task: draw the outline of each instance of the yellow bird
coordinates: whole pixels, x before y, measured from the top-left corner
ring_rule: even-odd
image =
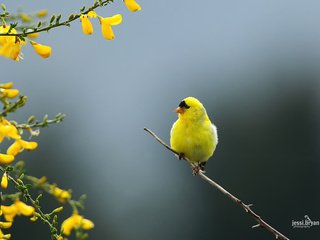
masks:
[[[197,99],[193,97],[188,97],[181,101],[176,111],[178,114],[178,118],[172,127],[170,133],[171,137],[170,140],[171,148],[180,154],[179,158],[185,157],[190,160],[191,163],[198,163],[198,169],[193,169],[196,174],[199,170],[199,169],[204,170],[204,166],[208,160],[214,153],[218,141],[217,130],[214,124],[212,124],[202,103]]]

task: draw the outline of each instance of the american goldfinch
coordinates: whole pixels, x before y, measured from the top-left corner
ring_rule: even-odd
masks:
[[[204,165],[213,154],[218,142],[217,130],[214,124],[212,124],[202,103],[197,99],[193,97],[188,97],[181,101],[176,111],[178,114],[178,118],[171,128],[170,147],[180,154],[179,158],[185,157],[192,163],[197,163],[197,169],[193,169],[194,173],[197,173],[200,169],[204,171]]]

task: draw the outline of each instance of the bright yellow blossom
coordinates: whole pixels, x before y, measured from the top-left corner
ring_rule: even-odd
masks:
[[[13,82],[7,82],[9,83],[4,83],[0,84],[0,87],[5,89],[9,89],[13,87]]]
[[[7,150],[7,154],[10,155],[15,156],[24,149],[29,150],[34,150],[38,146],[37,142],[29,142],[21,139],[17,139]]]
[[[102,28],[102,34],[105,39],[109,40],[113,40],[114,38],[114,34],[112,29],[111,26],[117,25],[121,23],[122,22],[122,18],[121,14],[117,14],[111,17],[109,17],[103,18],[99,17],[99,20]]]
[[[80,18],[81,24],[82,22],[82,27],[83,33],[87,35],[91,35],[93,32],[93,27],[91,22],[88,18],[88,15],[81,15]]]
[[[59,202],[64,203],[70,199],[71,197],[71,193],[68,191],[62,189],[56,186],[52,186],[50,190],[51,194],[52,194],[56,197]]]
[[[88,17],[92,18],[96,18],[97,16],[96,12],[95,12],[92,10],[87,13]]]
[[[25,43],[26,42],[20,39],[15,36],[0,36],[0,55],[11,59],[17,61],[21,58],[22,58],[20,54],[21,48]],[[0,33],[8,33],[15,34],[18,32],[13,28],[10,29],[10,26],[5,25],[1,25],[3,26],[0,26]]]
[[[3,118],[3,119],[0,120],[0,144],[3,141],[4,137],[7,137],[15,139],[20,139],[21,137],[18,133],[18,131],[15,126],[14,126],[7,120]]]
[[[94,223],[91,220],[87,219],[80,215],[76,212],[74,212],[71,217],[68,218],[63,222],[61,227],[62,231],[63,234],[68,236],[70,235],[72,230],[74,229],[81,228],[85,230],[89,230],[93,228],[94,227]]]
[[[12,226],[12,222],[0,222],[0,229],[4,229],[9,228]]]
[[[43,45],[33,41],[30,41],[30,42],[34,49],[37,54],[43,58],[48,58],[51,54],[51,47],[49,46]]]
[[[13,221],[16,215],[21,215],[21,214],[25,216],[31,216],[34,212],[35,211],[34,207],[28,205],[18,199],[14,202],[14,203],[9,206],[7,206],[1,205],[1,209],[3,213],[5,220],[11,222]]]
[[[31,142],[20,139],[17,140],[23,149],[32,150],[34,150],[38,146],[37,142]]]
[[[21,151],[22,151],[22,148],[20,144],[18,143],[20,142],[15,141],[7,150],[7,155],[14,157]]]
[[[14,203],[18,210],[18,214],[21,214],[25,216],[31,216],[34,212],[35,211],[34,207],[30,206],[19,200],[16,200],[15,203]]]
[[[0,153],[0,164],[9,164],[14,161],[14,157],[13,155],[3,154]]]
[[[39,18],[44,17],[48,15],[48,10],[44,9],[37,12],[37,17],[41,17]]]
[[[0,36],[0,45],[3,45],[9,42],[14,43],[16,41],[16,37],[14,36]],[[10,28],[10,26],[6,25],[1,25],[0,28],[0,33],[8,33],[15,34],[18,32],[13,28],[11,28],[11,31]],[[9,29],[10,31],[9,33]]]
[[[19,90],[15,89],[8,89],[0,88],[0,93],[2,93],[2,96],[0,97],[14,98],[19,94]]]
[[[141,10],[141,8],[139,4],[134,0],[123,0],[126,6],[129,10],[133,12]]]
[[[0,49],[0,55],[11,59],[15,61],[18,61],[23,58],[22,57],[20,54],[21,48],[25,43],[19,39],[18,38],[16,42],[8,42],[1,46]]]
[[[32,20],[32,19],[28,14],[24,13],[20,13],[19,15],[20,19],[24,22],[31,22]]]
[[[8,185],[8,177],[6,172],[4,172],[4,173],[1,180],[1,187],[4,189],[6,189]]]
[[[3,234],[3,233],[0,228],[0,239],[2,240],[6,240],[11,238],[11,234]]]
[[[39,33],[35,32],[37,33],[31,33],[26,36],[31,39],[35,39],[39,37]]]

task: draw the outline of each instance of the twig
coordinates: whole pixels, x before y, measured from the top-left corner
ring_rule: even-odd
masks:
[[[0,116],[6,116],[9,112],[13,112],[14,111],[18,108],[23,106],[26,102],[27,101],[27,97],[25,96],[19,96],[19,97],[12,105],[8,105],[0,114]]]
[[[217,189],[225,195],[234,202],[243,208],[247,214],[248,213],[257,223],[257,225],[255,225],[251,228],[255,228],[260,227],[264,228],[275,236],[276,239],[289,240],[289,238],[284,235],[277,230],[265,221],[256,213],[251,209],[252,204],[247,204],[243,203],[240,199],[236,197],[214,181],[205,175],[203,171],[200,170],[198,174],[202,179]],[[157,135],[147,128],[144,128],[145,132],[146,131],[153,137],[162,145],[170,151],[179,156],[180,156],[180,154],[174,150],[159,138]],[[194,166],[187,158],[183,157],[181,157],[185,160],[192,166]]]
[[[79,18],[82,14],[86,14],[91,11],[99,7],[104,6],[108,4],[114,0],[106,0],[102,1],[96,2],[92,6],[88,7],[86,11],[82,11],[81,13],[75,14],[71,14],[68,19],[62,22],[59,22],[59,21],[54,24],[49,24],[51,25],[40,28],[31,30],[33,31],[18,33],[0,33],[0,36],[25,36],[29,34],[37,33],[45,31],[49,32],[48,31],[54,28],[62,26],[70,26],[70,23],[74,21]]]
[[[49,226],[51,233],[56,233],[57,231],[56,227],[49,221],[50,219],[49,217],[48,219],[48,214],[46,214],[42,211],[40,207],[36,202],[31,196],[28,189],[21,179],[16,180],[15,178],[9,175],[8,174],[8,179],[12,181],[15,185],[18,190],[22,193],[25,198],[29,200],[35,209],[38,215],[41,219],[44,222]],[[5,172],[5,170],[1,167],[0,166],[0,171]]]

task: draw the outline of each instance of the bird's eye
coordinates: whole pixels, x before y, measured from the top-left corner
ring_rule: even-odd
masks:
[[[181,101],[183,102],[180,102],[179,107],[188,109],[191,107],[187,105],[185,101]]]

